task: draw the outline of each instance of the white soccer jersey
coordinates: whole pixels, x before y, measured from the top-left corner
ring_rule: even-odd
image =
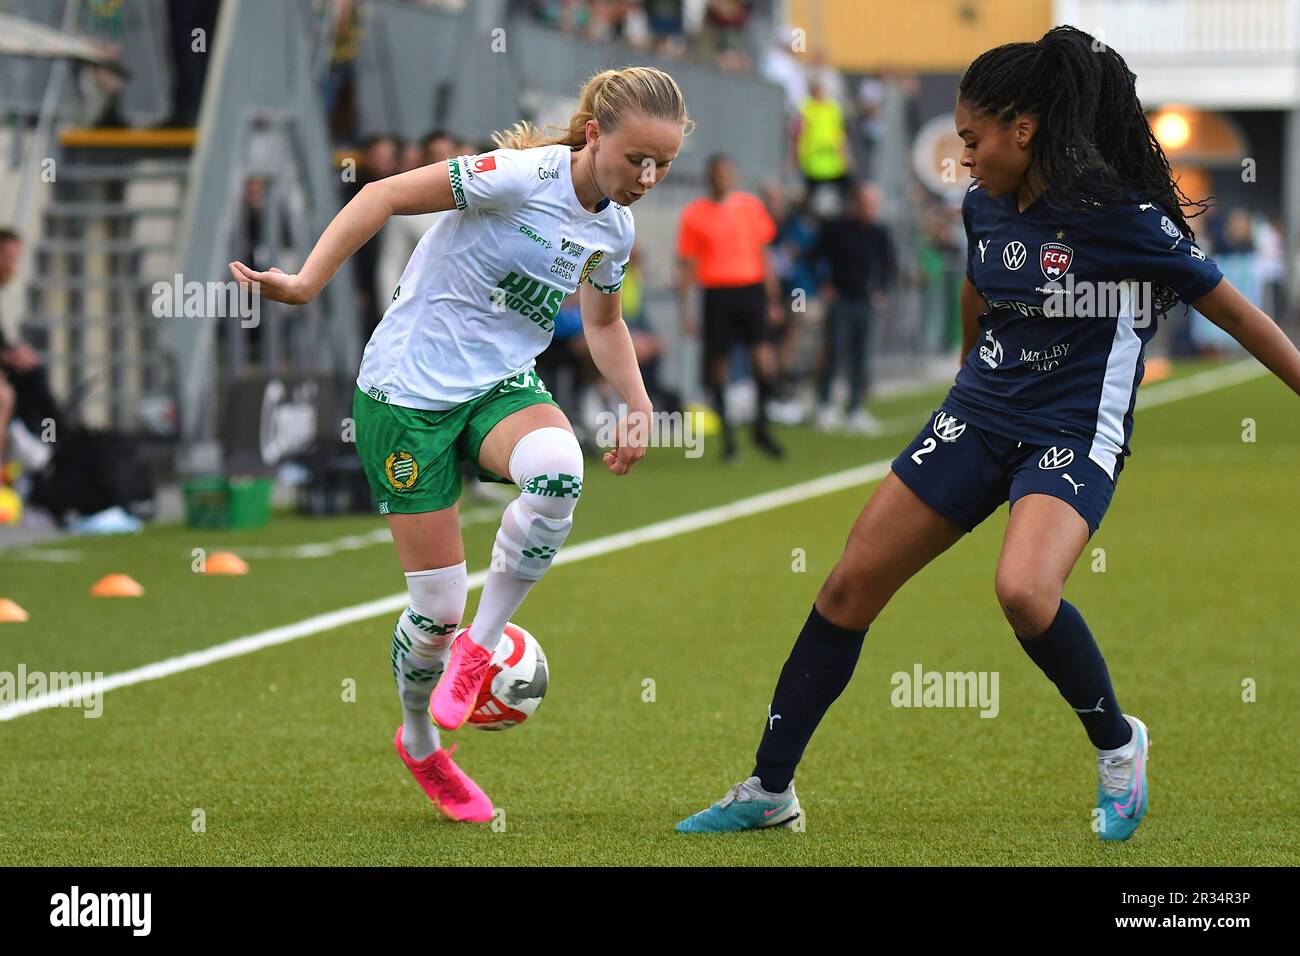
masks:
[[[357,385],[372,397],[406,407],[443,410],[479,397],[503,379],[531,368],[550,341],[560,303],[585,281],[607,294],[618,292],[635,237],[631,211],[611,201],[597,214],[579,204],[571,179],[569,146],[557,145],[518,150],[506,149],[448,160],[456,211],[443,215],[423,236],[407,264],[385,314],[364,350]]]

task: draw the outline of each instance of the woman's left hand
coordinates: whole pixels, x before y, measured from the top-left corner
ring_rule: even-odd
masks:
[[[649,438],[653,411],[649,408],[642,410],[630,410],[620,418],[616,435],[616,448],[603,454],[604,465],[615,475],[625,475],[646,453],[646,442]]]
[[[262,297],[279,302],[297,305],[312,301],[314,294],[298,274],[288,274],[275,267],[263,272],[255,271],[241,262],[235,261],[230,263],[231,273],[242,286],[255,285]]]

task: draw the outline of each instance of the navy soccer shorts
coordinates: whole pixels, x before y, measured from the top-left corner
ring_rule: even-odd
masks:
[[[1091,535],[1096,532],[1111,500],[1116,482],[1087,455],[1092,441],[1062,435],[1055,445],[1041,446],[1024,443],[984,430],[940,410],[934,412],[926,426],[892,463],[892,471],[928,505],[969,533],[1004,502],[1012,505],[1025,494],[1047,494],[1067,502],[1086,520]],[[1122,457],[1116,464],[1116,480],[1123,466]]]

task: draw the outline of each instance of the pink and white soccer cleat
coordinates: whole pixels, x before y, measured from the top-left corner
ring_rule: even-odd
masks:
[[[397,752],[425,793],[445,816],[458,822],[490,822],[493,815],[493,804],[481,788],[453,762],[452,755],[457,747],[439,749],[424,760],[417,761],[409,756],[402,744],[402,727],[398,726],[394,744]]]
[[[468,719],[474,707],[484,682],[488,675],[492,652],[481,647],[471,639],[467,628],[453,640],[447,665],[432,694],[429,711],[435,722],[444,730],[455,730]]]

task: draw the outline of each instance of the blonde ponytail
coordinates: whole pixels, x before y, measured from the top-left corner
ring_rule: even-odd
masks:
[[[567,128],[551,127],[558,135],[548,135],[529,121],[520,121],[507,131],[493,133],[492,140],[500,148],[520,149],[549,145],[565,145],[579,149],[586,144],[586,122],[594,118],[604,132],[614,129],[627,117],[638,114],[681,124],[688,134],[696,125],[688,115],[680,88],[668,73],[649,67],[626,67],[602,71],[589,78],[582,88],[577,109],[570,119]]]

